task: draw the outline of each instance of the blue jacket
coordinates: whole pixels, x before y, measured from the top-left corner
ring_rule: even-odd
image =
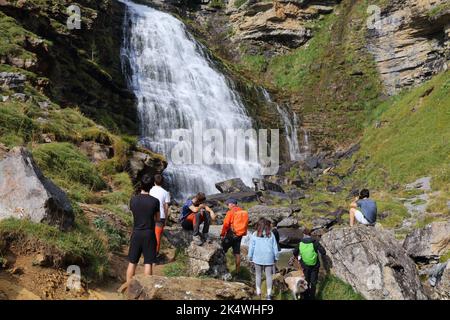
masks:
[[[273,233],[271,233],[270,237],[265,236],[263,237],[258,237],[255,231],[251,236],[249,249],[248,256],[249,261],[259,265],[271,265],[275,264],[278,259],[279,252],[277,242],[275,237]]]

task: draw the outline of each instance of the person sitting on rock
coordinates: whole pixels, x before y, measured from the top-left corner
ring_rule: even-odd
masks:
[[[257,224],[257,231],[252,234],[250,241],[248,256],[248,260],[254,264],[256,275],[256,294],[261,297],[261,292],[262,272],[264,271],[266,276],[267,294],[267,300],[271,300],[272,290],[272,284],[273,266],[276,262],[278,260],[279,254],[278,248],[274,234],[271,231],[270,225],[266,223],[266,218],[261,218]]]
[[[374,225],[376,221],[377,211],[377,206],[375,201],[369,198],[369,189],[364,189],[360,191],[359,196],[351,203],[350,208],[350,226],[353,227],[356,219],[359,223],[366,225]]]
[[[326,252],[322,245],[316,240],[311,237],[311,231],[306,227],[303,232],[303,237],[299,244],[299,246],[294,249],[293,254],[295,258],[299,261],[303,271],[303,273],[308,284],[308,289],[304,292],[304,296],[305,300],[311,300],[315,299],[316,288],[320,266],[319,253],[325,258]]]
[[[158,199],[150,195],[149,192],[152,186],[152,179],[149,175],[144,175],[141,180],[141,192],[133,197],[130,202],[130,206],[133,216],[133,229],[131,237],[128,256],[129,262],[126,276],[127,282],[127,287],[135,273],[136,267],[142,254],[144,257],[144,275],[152,275],[153,269],[153,265],[156,261],[156,248],[155,223],[159,221],[160,213],[160,203]]]
[[[214,211],[205,204],[206,197],[204,193],[200,192],[192,199],[188,199],[183,206],[181,210],[180,218],[181,226],[186,230],[193,230],[193,238],[194,244],[198,245],[202,245],[204,241],[211,242],[208,236],[209,228],[211,221],[217,219]],[[202,222],[203,224],[202,232],[200,233],[199,229]]]
[[[244,210],[239,207],[236,199],[231,198],[226,201],[229,210],[226,214],[221,232],[222,246],[225,253],[231,248],[233,248],[233,253],[235,257],[236,270],[236,274],[239,274],[240,270],[240,250],[242,237],[247,234],[249,217],[248,219],[248,212]]]

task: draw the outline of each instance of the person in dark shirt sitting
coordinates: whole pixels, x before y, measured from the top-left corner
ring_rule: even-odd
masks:
[[[362,224],[367,225],[373,225],[376,223],[377,211],[377,206],[375,201],[369,198],[370,193],[368,189],[364,189],[360,191],[359,196],[351,203],[350,208],[350,226],[353,227],[355,222],[355,220]]]
[[[129,261],[126,278],[127,278],[127,286],[128,285],[135,273],[136,267],[142,254],[144,257],[144,275],[152,275],[153,271],[153,265],[156,261],[156,246],[155,223],[159,221],[160,213],[160,203],[158,199],[150,195],[149,192],[153,184],[152,178],[148,175],[144,175],[141,180],[141,189],[140,193],[132,197],[129,205],[133,215],[133,229],[131,237],[128,257]]]

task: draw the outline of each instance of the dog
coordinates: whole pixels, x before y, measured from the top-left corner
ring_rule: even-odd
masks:
[[[308,287],[308,284],[304,277],[304,275],[302,271],[293,271],[285,275],[284,280],[291,292],[294,298],[294,300],[298,300],[300,294],[306,291]]]

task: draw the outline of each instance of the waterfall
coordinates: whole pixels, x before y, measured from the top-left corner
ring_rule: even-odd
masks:
[[[284,108],[279,105],[273,101],[269,93],[263,87],[261,90],[264,97],[267,102],[268,103],[275,106],[284,126],[284,130],[286,137],[291,161],[304,160],[308,156],[310,151],[309,136],[308,132],[304,129],[302,129],[303,135],[302,140],[301,146],[298,139],[298,132],[299,124],[297,114],[294,112],[290,113],[288,108]]]
[[[196,163],[178,164],[171,159],[171,153],[180,140],[172,137],[174,130],[184,130],[192,139],[200,125],[204,131],[208,129],[218,129],[224,136],[227,129],[252,129],[252,123],[239,96],[233,89],[231,81],[218,71],[204,49],[186,30],[184,24],[171,15],[146,6],[123,0],[127,8],[124,23],[124,39],[121,55],[124,72],[127,76],[128,84],[137,98],[141,138],[140,143],[151,150],[166,155],[169,164],[165,174],[169,180],[172,192],[177,199],[185,198],[199,191],[209,194],[216,193],[215,183],[224,180],[239,177],[248,185],[252,185],[252,177],[260,177],[260,166],[258,162],[252,161],[241,155],[232,163],[225,164],[219,161],[213,164]],[[204,146],[194,139],[190,151],[194,157],[204,153]],[[245,143],[249,152],[256,146],[256,139],[251,138]],[[231,160],[224,155],[223,160]]]

